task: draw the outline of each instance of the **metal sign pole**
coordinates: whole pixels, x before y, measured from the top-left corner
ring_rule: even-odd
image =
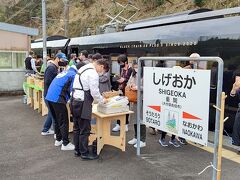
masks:
[[[223,69],[224,63],[222,59],[218,57],[201,57],[197,58],[183,57],[140,57],[138,60],[138,72],[142,72],[141,61],[191,61],[204,61],[209,62],[213,61],[218,62],[218,74],[217,91],[217,95],[216,106],[220,108],[221,102],[221,98],[223,79]],[[214,146],[214,153],[213,164],[216,169],[218,165],[218,156],[219,138],[220,118],[220,112],[216,111],[215,121],[215,125]],[[143,104],[142,105],[142,100],[140,99],[141,91],[138,91],[137,108],[137,154],[139,157],[140,153],[140,125],[141,119],[140,121],[141,116],[140,115]],[[213,173],[212,180],[217,180],[217,170],[213,169]],[[138,73],[138,84],[141,84],[141,73]]]
[[[47,47],[46,41],[47,37],[46,36],[46,1],[44,0],[42,0],[42,29],[43,45],[43,62],[45,67],[47,67],[47,49],[46,45]]]
[[[141,95],[141,91],[140,88],[137,92],[137,155],[140,156],[140,125],[141,119],[140,121],[141,116],[140,115],[143,104],[142,106],[142,100],[140,99]],[[138,59],[138,72],[142,72],[141,61],[143,60],[141,59],[142,58]],[[141,73],[137,73],[137,78],[139,88],[140,87],[141,81]]]
[[[218,166],[218,154],[219,142],[219,138],[220,120],[220,112],[218,111],[216,111],[215,126],[214,143],[214,153],[213,164],[216,169]],[[218,58],[218,75],[217,92],[217,97],[216,106],[219,107],[221,106],[221,97],[223,81],[223,64],[224,64],[222,59]],[[213,169],[213,175],[212,180],[217,180],[217,170]]]

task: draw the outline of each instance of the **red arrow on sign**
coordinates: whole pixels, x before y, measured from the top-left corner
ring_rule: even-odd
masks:
[[[197,120],[201,120],[201,118],[199,118],[193,115],[186,112],[183,112],[182,117],[182,118],[187,119]]]
[[[153,109],[159,112],[161,112],[161,106],[148,106],[148,107]]]

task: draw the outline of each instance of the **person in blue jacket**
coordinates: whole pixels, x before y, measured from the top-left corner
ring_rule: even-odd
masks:
[[[57,75],[52,82],[49,87],[46,97],[49,103],[49,107],[52,114],[55,120],[55,131],[56,135],[55,146],[61,146],[61,150],[74,150],[74,145],[69,141],[68,136],[68,128],[69,126],[68,113],[66,105],[68,101],[70,98],[70,92],[72,91],[72,87],[73,81],[79,67],[78,65],[73,65],[66,71],[64,71]]]

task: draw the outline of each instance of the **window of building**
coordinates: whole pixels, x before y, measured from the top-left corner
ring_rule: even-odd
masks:
[[[0,68],[12,68],[12,53],[10,52],[0,52]]]
[[[25,67],[25,63],[24,63],[26,56],[26,52],[13,52],[13,59],[16,63],[16,67],[14,68],[24,68]]]
[[[28,52],[20,51],[12,51],[14,52],[8,51],[0,51],[0,69],[23,69],[25,66],[24,61],[26,57],[27,53]]]

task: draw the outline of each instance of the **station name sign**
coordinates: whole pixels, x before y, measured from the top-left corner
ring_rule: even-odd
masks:
[[[208,136],[209,101],[210,85],[210,70],[197,70],[193,69],[171,68],[148,67],[144,67],[143,88],[143,121],[146,125],[178,136],[203,145],[207,145]]]

